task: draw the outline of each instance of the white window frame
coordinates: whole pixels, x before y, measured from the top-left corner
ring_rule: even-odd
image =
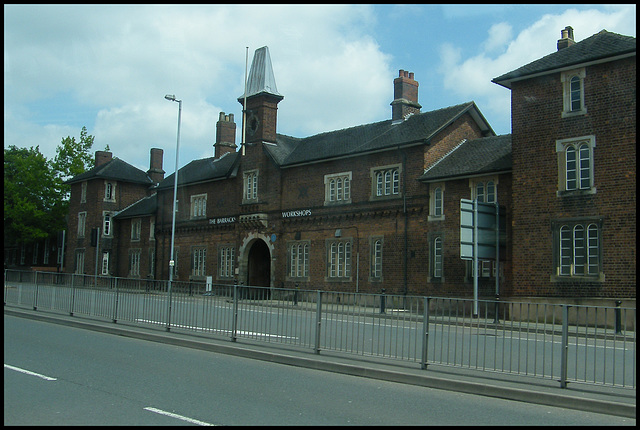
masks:
[[[432,262],[433,267],[432,274],[432,278],[440,280],[443,278],[443,241],[441,236],[437,236],[433,238],[432,245],[433,243]]]
[[[130,249],[129,254],[129,276],[134,277],[139,277],[140,275],[141,249]]]
[[[113,213],[108,211],[104,211],[103,213],[103,217],[102,236],[105,237],[112,237],[113,235]]]
[[[243,193],[243,203],[252,203],[258,201],[258,186],[259,170],[253,170],[244,172]]]
[[[106,250],[105,249],[102,253],[101,271],[101,275],[109,275],[109,265],[110,251]]]
[[[75,256],[75,274],[84,274],[85,251],[85,249],[84,248],[82,249],[76,249]]]
[[[291,279],[303,280],[309,278],[309,263],[310,245],[309,241],[295,241],[288,244],[289,267],[288,276]]]
[[[116,182],[110,181],[105,181],[104,184],[105,184],[105,188],[104,201],[107,202],[115,202],[116,200]]]
[[[150,227],[149,236],[149,240],[155,240],[155,220],[156,219],[152,218],[150,220]]]
[[[86,217],[87,213],[88,212],[84,211],[78,213],[78,223],[77,238],[81,238],[85,237],[86,221]]]
[[[444,210],[444,201],[445,183],[432,183],[429,190],[430,196],[429,210],[428,221],[441,221],[445,219]]]
[[[139,218],[133,218],[131,221],[131,241],[140,241],[141,237],[141,219]]]
[[[592,220],[578,220],[580,221],[557,222],[556,226],[557,254],[555,262],[557,280],[579,278],[596,278],[600,280],[603,278],[601,257],[602,237],[600,222]]]
[[[328,280],[349,281],[351,280],[351,273],[352,243],[352,239],[342,239],[340,240],[329,240],[327,243],[327,259],[328,263],[327,268],[327,274]]]
[[[191,198],[191,211],[190,211],[192,219],[197,218],[206,218],[206,211],[207,195],[205,192],[204,194],[192,195]]]
[[[579,115],[583,115],[587,113],[587,109],[585,105],[584,82],[586,75],[586,69],[584,68],[561,72],[561,80],[563,88],[563,105],[562,118],[565,118]],[[573,108],[574,96],[578,96],[580,104],[579,108]],[[572,88],[572,83],[579,82],[580,88],[578,89],[579,93],[576,93],[575,88]]]
[[[234,267],[235,265],[235,248],[231,245],[226,244],[218,246],[218,279],[225,280],[234,279],[235,273]]]
[[[498,200],[498,177],[482,177],[478,178],[470,179],[469,183],[471,191],[471,199],[479,202],[488,203],[496,203]],[[489,190],[493,190],[490,195]]]
[[[325,206],[329,205],[348,204],[352,202],[351,197],[351,190],[352,172],[343,172],[332,174],[324,175],[325,193]]]
[[[379,282],[383,281],[383,260],[384,238],[381,236],[375,236],[370,239],[370,282]]]
[[[560,197],[567,195],[584,194],[595,194],[596,190],[594,178],[595,173],[594,158],[594,150],[596,146],[595,136],[589,135],[573,138],[556,140],[556,152],[558,156],[558,187],[557,196]],[[573,157],[569,156],[573,153]],[[569,174],[573,171],[573,175]]]
[[[191,252],[192,258],[192,277],[203,278],[206,276],[206,247],[200,246],[196,247],[193,247]]]
[[[401,186],[402,186],[401,181],[402,168],[401,164],[396,164],[392,165],[375,167],[370,169],[370,175],[372,183],[371,196],[371,200],[376,200],[392,198],[397,198],[402,195]]]
[[[86,203],[87,186],[87,182],[85,181],[81,183],[81,190],[80,203]]]

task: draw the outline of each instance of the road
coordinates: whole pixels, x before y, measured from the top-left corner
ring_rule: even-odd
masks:
[[[364,425],[635,425],[635,419],[589,413],[368,379],[235,357],[73,328],[4,315],[4,425],[13,425]]]

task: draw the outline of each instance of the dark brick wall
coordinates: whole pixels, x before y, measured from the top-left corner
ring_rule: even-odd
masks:
[[[588,114],[569,118],[561,118],[563,94],[560,72],[514,83],[512,93],[513,162],[513,239],[514,295],[558,296],[565,297],[635,297],[636,263],[635,243],[636,239],[635,215],[636,199],[636,106],[635,95],[636,75],[635,58],[588,66],[584,83],[585,104]],[[553,282],[553,248],[551,220],[577,218],[586,216],[602,217],[602,259],[604,282]],[[596,194],[583,196],[558,197],[558,157],[555,150],[556,139],[595,135],[594,161]]]

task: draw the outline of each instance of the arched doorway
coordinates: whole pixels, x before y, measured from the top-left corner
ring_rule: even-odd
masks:
[[[271,258],[269,249],[266,243],[261,240],[256,240],[251,247],[248,254],[247,267],[247,286],[268,287],[257,290],[258,296],[266,298],[269,296],[269,291],[271,276]]]

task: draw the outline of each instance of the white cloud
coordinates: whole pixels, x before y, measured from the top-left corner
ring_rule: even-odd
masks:
[[[630,14],[629,8],[618,8],[612,6],[605,11],[569,9],[558,15],[547,14],[527,28],[523,29],[512,39],[510,35],[510,24],[504,22],[491,27],[486,40],[482,44],[485,50],[466,59],[460,55],[461,49],[449,43],[442,44],[440,48],[440,70],[445,88],[470,100],[475,100],[481,110],[488,112],[498,118],[510,118],[510,91],[491,82],[492,79],[556,51],[556,43],[561,36],[560,31],[570,24],[574,29],[574,38],[578,42],[604,29],[621,34],[635,36],[635,12]],[[492,56],[498,47],[506,46],[506,50],[502,49]]]
[[[241,126],[239,97],[243,91],[246,46],[250,46],[249,63],[255,49],[265,45],[270,47],[278,89],[285,97],[279,116],[279,132],[301,136],[373,120],[379,116],[373,103],[361,103],[366,99],[380,100],[382,88],[386,87],[387,58],[365,32],[373,18],[367,5],[273,6],[21,6],[5,7],[5,144],[25,145],[24,140],[39,141],[46,156],[53,156],[62,136],[46,142],[48,117],[42,117],[41,99],[48,98],[53,105],[60,99],[60,115],[70,114],[72,107],[68,105],[72,99],[84,107],[74,115],[74,123],[65,128],[65,135],[78,136],[83,124],[95,138],[94,151],[108,144],[115,155],[139,167],[148,166],[148,150],[152,147],[165,148],[165,161],[174,159],[177,106],[163,99],[164,94],[172,93],[183,100],[181,139],[181,166],[192,159],[212,155],[216,122],[220,111],[236,114],[236,123]],[[173,163],[165,162],[165,170],[173,171]],[[7,112],[11,112],[11,122],[7,124]]]
[[[501,22],[503,23],[493,24],[489,30],[489,37],[483,44],[484,50],[488,52],[501,51],[507,44],[512,38],[512,27],[507,23]]]

